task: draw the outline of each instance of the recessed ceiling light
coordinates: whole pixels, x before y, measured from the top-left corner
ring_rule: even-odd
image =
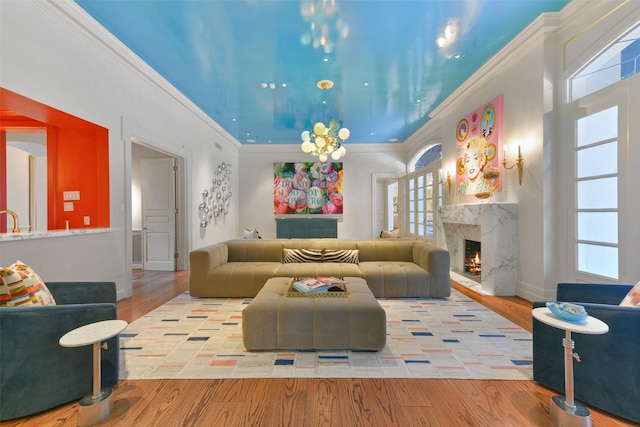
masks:
[[[232,118],[233,123],[234,122],[238,120],[236,118]]]
[[[363,84],[364,86],[368,86],[370,84],[368,82],[364,82]]]
[[[275,89],[275,83],[269,83],[269,88],[271,89]]]
[[[254,139],[246,139],[246,142],[249,143],[254,143],[257,141]]]
[[[282,83],[282,85],[281,85],[283,88],[288,86],[287,85],[286,83]]]
[[[373,136],[376,134],[373,132],[371,132],[370,135]]]
[[[462,58],[464,55],[463,53],[459,51],[454,51],[456,52],[452,52],[449,56],[449,59],[457,60]]]
[[[323,60],[323,62],[328,62],[329,60],[329,58],[328,57],[324,57]]]
[[[263,88],[263,89],[268,87],[268,84],[266,82],[262,82],[261,84],[260,82],[260,87]]]

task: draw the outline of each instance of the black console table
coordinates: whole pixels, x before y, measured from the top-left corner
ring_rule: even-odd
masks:
[[[277,238],[337,238],[337,218],[276,218],[277,228]]]

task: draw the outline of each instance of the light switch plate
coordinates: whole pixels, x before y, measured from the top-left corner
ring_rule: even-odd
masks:
[[[66,212],[70,211],[74,211],[74,203],[72,202],[64,202],[64,211]]]
[[[78,191],[64,191],[63,194],[63,200],[67,201],[72,200],[80,200],[80,192]]]
[[[84,216],[84,225],[90,225],[90,216]]]

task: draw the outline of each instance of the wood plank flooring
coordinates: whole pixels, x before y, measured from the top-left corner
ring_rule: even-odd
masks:
[[[101,426],[169,427],[178,426],[297,426],[477,426],[481,427],[518,426],[552,427],[549,417],[550,398],[557,393],[530,381],[455,380],[443,379],[295,379],[123,380],[116,386],[114,412]],[[159,306],[187,289],[188,272],[164,273],[135,270],[134,275],[134,296],[118,302],[119,317],[130,322]],[[490,297],[482,296],[454,283],[455,288],[526,329],[531,330],[531,304],[519,298]],[[33,416],[0,423],[4,426],[76,426],[78,403],[72,403]],[[612,427],[634,425],[591,408],[593,426]]]

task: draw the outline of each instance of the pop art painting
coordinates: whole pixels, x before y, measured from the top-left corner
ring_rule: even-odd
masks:
[[[500,174],[502,139],[502,96],[498,96],[490,102],[484,105],[460,120],[456,128],[456,188],[459,196],[475,196],[479,198],[491,197],[491,193],[502,190],[502,182]]]

